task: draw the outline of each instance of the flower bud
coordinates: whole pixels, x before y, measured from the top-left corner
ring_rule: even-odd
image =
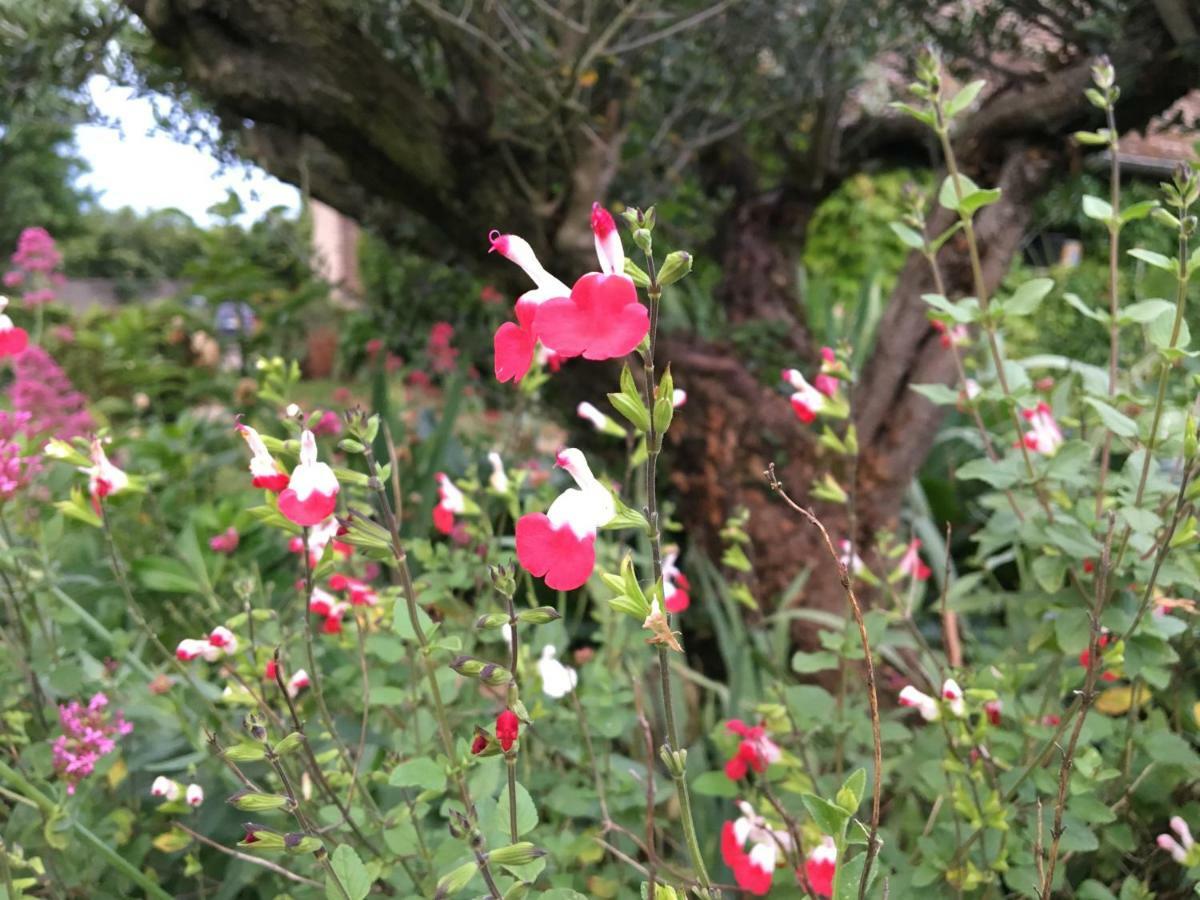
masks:
[[[652,236],[650,231],[642,226],[634,230],[633,235],[634,242],[642,251],[648,255],[652,252]]]
[[[546,606],[522,611],[517,614],[517,621],[523,624],[543,625],[561,618],[561,614],[553,607]]]
[[[658,274],[658,282],[660,286],[668,286],[687,276],[692,270],[693,260],[692,255],[685,251],[674,251],[667,256]]]
[[[545,855],[545,851],[538,848],[530,842],[520,842],[504,847],[495,849],[489,852],[488,857],[489,863],[506,866],[527,864]]]
[[[472,861],[460,866],[441,878],[437,884],[435,896],[435,900],[449,897],[465,888],[474,876],[478,868],[478,862]]]
[[[490,566],[489,570],[494,589],[503,597],[512,597],[516,589],[515,566]],[[499,627],[497,625],[487,627]],[[482,627],[477,624],[477,628]]]
[[[274,748],[275,755],[283,756],[288,754],[301,747],[304,741],[304,736],[298,732],[292,732],[276,744]]]
[[[311,853],[322,847],[321,841],[316,837],[307,835],[301,832],[293,832],[284,835],[284,841],[285,847],[290,853],[298,854]]]
[[[509,617],[507,613],[492,613],[482,615],[477,618],[474,624],[475,629],[480,630],[488,630],[502,627],[504,625],[509,623]]]
[[[634,281],[635,285],[644,289],[650,287],[650,280],[648,274],[629,258],[626,258],[624,262],[624,273]]]
[[[519,736],[519,719],[513,711],[505,708],[497,717],[495,731],[497,740],[504,751],[508,753]]]
[[[258,812],[289,808],[292,802],[285,795],[261,793],[246,789],[238,792],[228,798],[228,802],[243,811]]]
[[[481,681],[491,686],[501,686],[513,682],[513,678],[512,674],[508,669],[493,663],[486,663],[480,671],[478,676]]]
[[[284,835],[256,823],[245,823],[243,826],[245,833],[242,841],[238,842],[237,846],[262,851],[281,850],[286,848]]]
[[[485,665],[483,661],[473,657],[464,655],[461,655],[450,663],[450,667],[459,674],[468,677],[478,677]]]

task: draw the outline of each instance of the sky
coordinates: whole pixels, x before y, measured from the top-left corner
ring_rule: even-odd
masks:
[[[201,225],[211,221],[207,208],[225,199],[227,189],[235,190],[247,211],[244,218],[251,221],[273,206],[283,205],[296,210],[299,206],[299,194],[295,187],[282,183],[254,166],[223,167],[209,152],[176,141],[155,124],[153,100],[133,96],[132,92],[97,76],[87,85],[97,108],[112,125],[87,125],[76,128],[77,150],[92,169],[79,182],[99,193],[99,205],[114,210],[128,205],[139,211],[173,207],[181,209]]]

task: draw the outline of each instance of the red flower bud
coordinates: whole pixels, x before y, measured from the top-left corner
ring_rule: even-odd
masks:
[[[506,709],[497,716],[495,731],[496,737],[502,748],[506,752],[510,750],[513,744],[517,740],[519,732],[519,718],[510,710]]]
[[[471,746],[470,751],[473,755],[477,755],[481,753],[487,748],[488,742],[487,736],[481,732],[476,734]]]

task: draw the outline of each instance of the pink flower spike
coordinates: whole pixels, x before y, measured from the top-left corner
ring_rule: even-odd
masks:
[[[608,275],[615,274],[619,275],[624,274],[624,250],[613,216],[597,202],[592,205],[591,223],[597,255],[602,273]]]
[[[284,516],[297,525],[310,526],[320,523],[332,514],[335,508],[339,486],[335,475],[329,465],[318,461],[316,441],[312,432],[306,429],[301,434],[299,463],[292,472],[287,488],[279,494],[278,509]]]
[[[835,843],[832,837],[825,835],[821,841],[808,855],[805,862],[805,874],[808,882],[814,892],[820,897],[833,897],[832,887],[836,869],[837,852]]]
[[[589,360],[602,360],[622,357],[636,349],[649,332],[649,313],[639,300],[633,280],[621,274],[588,273],[581,277],[572,288],[569,297],[550,299],[537,308],[536,327],[539,339],[548,347],[565,357],[581,356]]]
[[[532,513],[521,517],[516,526],[516,545],[518,560],[524,568],[536,577],[543,577],[548,587],[558,590],[572,590],[584,585],[594,569],[596,531],[615,516],[615,504],[609,491],[595,479],[582,452],[572,447],[557,454],[556,464],[571,475],[578,487],[566,490],[552,503],[546,514]]]

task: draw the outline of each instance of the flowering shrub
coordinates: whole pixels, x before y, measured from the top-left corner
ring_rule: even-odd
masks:
[[[956,414],[957,477],[972,487],[970,548],[955,557],[921,513],[877,536],[833,532],[798,496],[854,513],[858,448],[854,422],[858,355],[843,341],[782,372],[780,398],[836,462],[811,485],[781,485],[770,466],[764,479],[826,551],[809,565],[834,567],[845,590],[844,614],[780,607],[739,580],[752,567],[742,513],[726,522],[717,563],[680,533],[661,490],[664,434],[695,410],[658,345],[659,314],[693,264],[686,252],[662,253],[653,210],[592,211],[598,270],[559,280],[521,237],[492,231],[488,243],[534,282],[494,334],[492,374],[525,404],[562,365],[582,368],[597,392],[577,405],[571,431],[545,434],[523,415],[487,414],[457,376],[469,360],[444,321],[424,337],[423,368],[390,373],[377,337],[370,412],[346,385],[334,405],[306,393],[295,364],[268,357],[225,404],[160,419],[115,403],[89,408],[38,342],[12,353],[11,411],[0,417],[0,580],[5,599],[0,794],[7,815],[0,871],[28,895],[86,893],[97,883],[119,896],[246,895],[453,897],[917,897],[1183,897],[1200,869],[1189,825],[1199,821],[1194,609],[1197,439],[1184,308],[1200,256],[1193,248],[1200,179],[1181,170],[1156,207],[1088,197],[1083,209],[1109,229],[1118,271],[1123,224],[1146,218],[1177,235],[1175,257],[1132,248],[1132,257],[1173,277],[1175,297],[1126,303],[1115,287],[1106,304],[1064,295],[1061,303],[1109,330],[1107,370],[1051,355],[1007,358],[1004,331],[1056,299],[1054,282],[1040,277],[990,297],[980,267],[974,221],[999,195],[958,173],[949,133],[983,84],[949,93],[935,60],[923,60],[907,113],[933,130],[948,167],[936,201],[955,221],[939,234],[920,201],[893,228],[900,245],[922,255],[940,285],[944,246],[961,246],[976,279],[974,297],[929,294],[930,342],[953,361],[958,383],[914,386]],[[1100,63],[1090,95],[1109,123],[1079,141],[1115,149],[1113,72]],[[787,635],[793,620],[812,624],[811,642],[793,653]],[[455,437],[460,407],[479,420]]]

